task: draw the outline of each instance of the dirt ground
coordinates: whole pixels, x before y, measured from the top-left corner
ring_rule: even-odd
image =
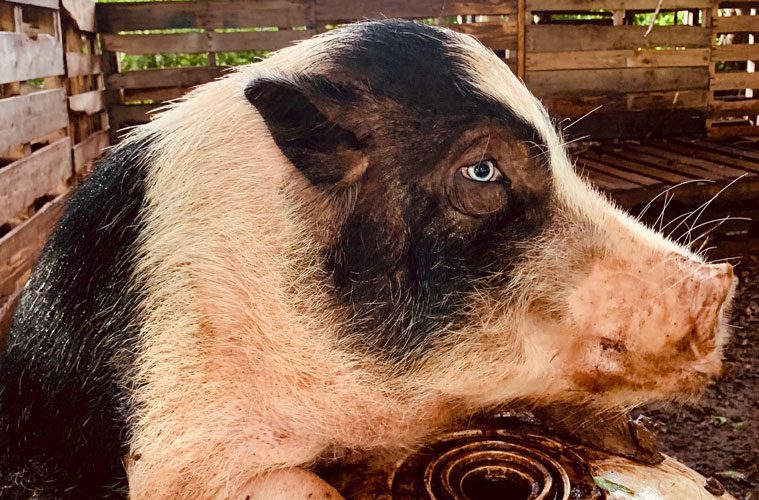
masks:
[[[642,412],[655,420],[662,450],[688,465],[707,477],[714,476],[739,500],[759,500],[759,255],[743,260],[735,269],[739,282],[731,322],[734,327],[731,339],[725,353],[724,373],[720,380],[712,384],[704,397],[698,404],[691,407],[650,410]]]

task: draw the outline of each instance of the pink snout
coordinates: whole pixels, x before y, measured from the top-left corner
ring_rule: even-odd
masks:
[[[697,354],[703,355],[715,348],[715,342],[716,328],[722,307],[732,293],[734,282],[734,275],[732,266],[728,264],[711,264],[707,265],[689,261],[684,267],[688,277],[684,292],[690,300],[690,313],[693,323],[695,336],[693,348],[697,349]]]

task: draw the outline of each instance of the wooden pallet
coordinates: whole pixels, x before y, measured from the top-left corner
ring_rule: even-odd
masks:
[[[575,148],[577,167],[591,181],[635,216],[646,210],[641,219],[667,233],[671,231],[674,238],[692,238],[706,230],[712,230],[709,241],[718,241],[718,248],[709,253],[710,257],[725,257],[742,256],[759,250],[759,145],[758,139],[738,138],[721,140],[697,138],[669,138],[640,141],[586,143]],[[714,198],[701,214],[686,215]],[[686,234],[692,227],[694,232],[690,236]],[[736,218],[719,222],[726,217]]]

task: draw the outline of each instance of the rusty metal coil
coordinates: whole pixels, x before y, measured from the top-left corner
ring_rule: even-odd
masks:
[[[532,434],[501,429],[478,429],[450,433],[438,439],[419,452],[405,459],[398,467],[392,477],[391,488],[393,498],[428,498],[437,500],[460,499],[474,500],[495,498],[521,500],[561,500],[573,498],[603,498],[603,493],[595,487],[584,460],[558,441]]]

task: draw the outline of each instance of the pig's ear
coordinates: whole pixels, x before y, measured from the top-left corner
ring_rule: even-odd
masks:
[[[329,82],[313,79],[294,81],[268,77],[251,81],[245,89],[245,96],[261,115],[277,145],[287,158],[316,186],[327,187],[340,183],[361,161],[360,144],[355,135],[340,124],[340,119],[352,106],[354,99],[350,91],[337,87]]]

